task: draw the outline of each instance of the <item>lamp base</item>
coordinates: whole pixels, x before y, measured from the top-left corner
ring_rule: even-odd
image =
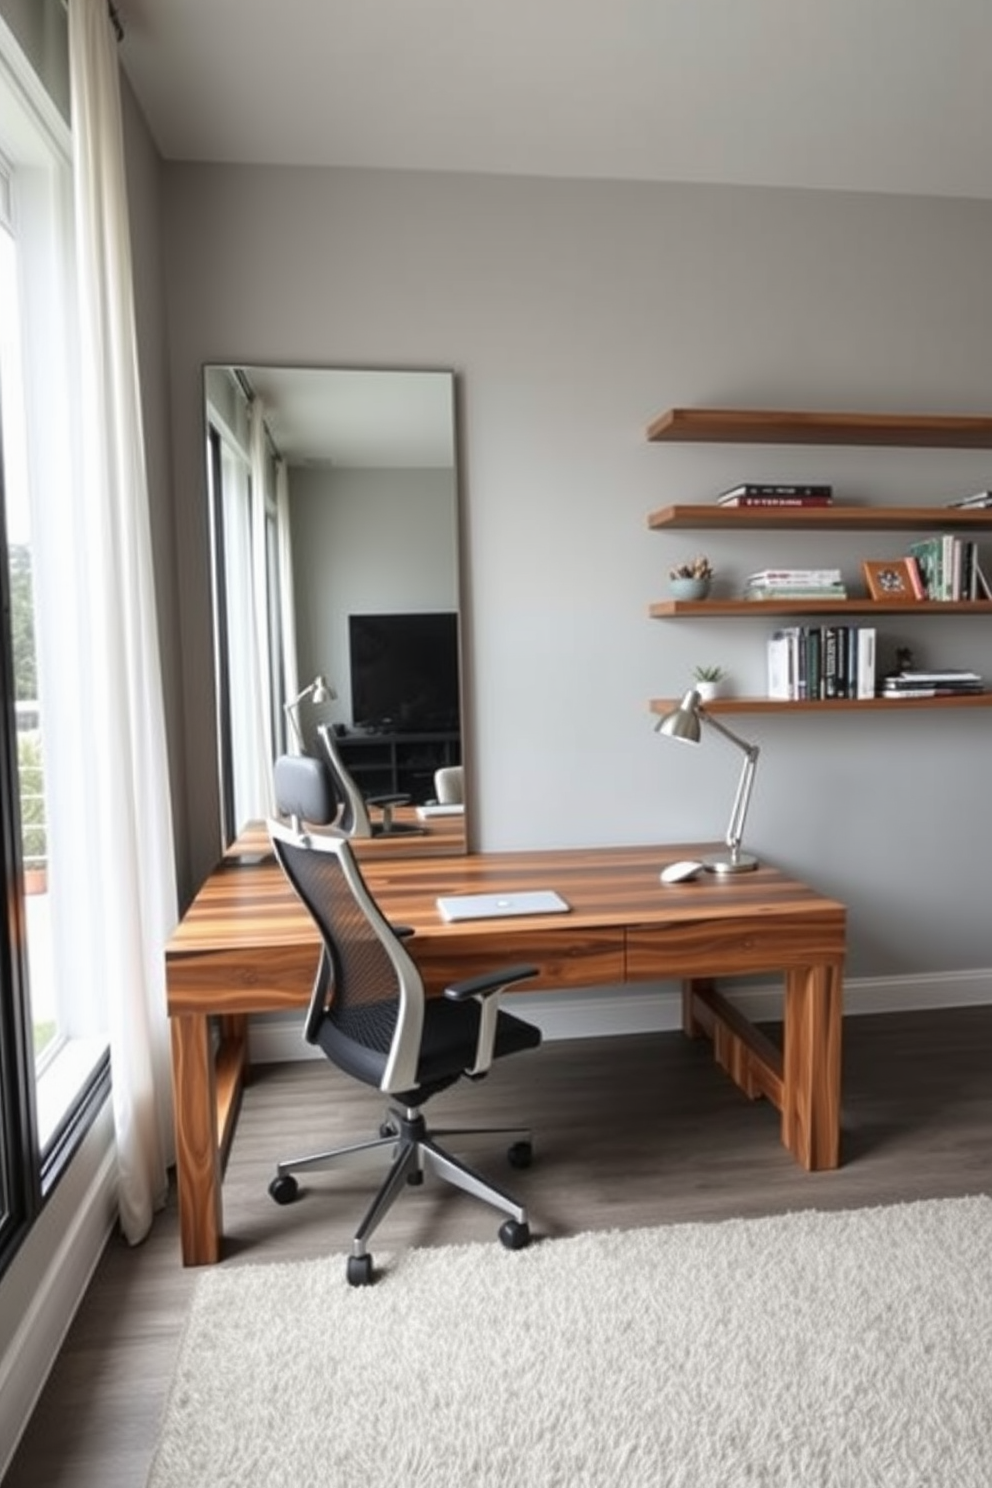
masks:
[[[706,870],[717,874],[724,875],[753,870],[758,867],[758,860],[752,855],[745,853],[732,854],[728,853],[709,856],[703,859],[703,865]]]

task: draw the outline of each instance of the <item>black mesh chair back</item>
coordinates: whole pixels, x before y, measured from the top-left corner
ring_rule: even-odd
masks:
[[[416,1082],[417,1056],[423,1020],[424,985],[415,965],[368,892],[347,840],[332,838],[305,845],[273,835],[273,845],[278,861],[320,932],[322,950],[303,1035],[311,1044],[319,1044],[333,1061],[364,1082],[388,1091],[397,1091],[397,1082],[412,1085]]]

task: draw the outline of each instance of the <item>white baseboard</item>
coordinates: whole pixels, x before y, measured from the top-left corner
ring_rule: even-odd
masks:
[[[681,993],[676,983],[661,983],[568,990],[560,992],[515,994],[506,1000],[511,1009],[516,1002],[521,1015],[539,1026],[547,1041],[677,1030],[681,1025]],[[992,1003],[992,969],[882,978],[847,979],[844,992],[845,1016]],[[324,1057],[302,1041],[302,1016],[277,1014],[253,1019],[250,1030],[250,1058],[258,1064]],[[780,1015],[782,988],[778,985],[721,990],[752,1021],[775,1021]]]
[[[22,1250],[15,1258],[2,1283],[14,1299],[27,1299],[0,1358],[0,1477],[2,1481],[96,1267],[117,1216],[117,1164],[113,1137],[98,1119],[90,1133],[89,1173],[74,1194],[73,1174],[67,1173]],[[75,1160],[87,1162],[86,1142]],[[37,1251],[45,1252],[39,1261]]]

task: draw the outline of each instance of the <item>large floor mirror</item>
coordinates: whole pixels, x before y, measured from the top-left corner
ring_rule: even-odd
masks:
[[[218,364],[204,368],[208,486],[213,554],[215,651],[224,837],[229,844],[270,809],[272,760],[286,748],[319,752],[321,726],[331,729],[338,752],[364,795],[405,794],[408,831],[376,845],[391,852],[465,851],[464,791],[457,809],[463,746],[454,385],[451,372],[330,369]]]

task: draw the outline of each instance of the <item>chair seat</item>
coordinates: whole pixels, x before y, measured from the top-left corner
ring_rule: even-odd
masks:
[[[456,1082],[473,1063],[475,1058],[481,1009],[475,1000],[456,1003],[444,998],[431,998],[426,1002],[418,1068],[418,1086],[414,1090],[395,1093],[395,1098],[407,1105],[420,1105],[432,1095]],[[339,1028],[328,1013],[317,1030],[316,1042],[331,1061],[365,1083],[378,1087],[386,1061],[386,1055],[357,1042]],[[496,1059],[540,1046],[542,1036],[538,1028],[500,1009],[498,1014],[493,1054]]]
[[[422,1085],[428,1085],[451,1074],[461,1073],[475,1061],[481,1007],[473,1000],[457,1003],[441,998],[431,998],[426,1003],[418,1076]],[[493,1052],[495,1059],[540,1046],[541,1030],[500,1009],[497,1018],[497,1027]]]

